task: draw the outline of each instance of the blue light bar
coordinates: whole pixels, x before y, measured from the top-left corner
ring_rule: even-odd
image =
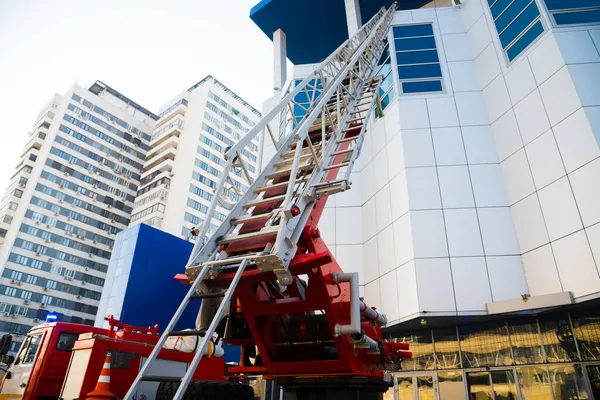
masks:
[[[48,322],[56,322],[58,318],[58,315],[54,313],[47,313],[45,321]]]

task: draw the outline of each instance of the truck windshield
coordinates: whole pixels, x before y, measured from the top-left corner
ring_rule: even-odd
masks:
[[[32,363],[34,360],[42,338],[42,334],[38,334],[31,336],[27,336],[16,359],[15,364],[25,364]]]

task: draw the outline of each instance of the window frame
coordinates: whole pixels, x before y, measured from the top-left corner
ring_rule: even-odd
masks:
[[[484,4],[485,12],[492,26],[492,40],[494,43],[496,48],[501,53],[505,63],[504,68],[510,68],[513,64],[519,60],[525,55],[549,33],[550,29],[548,22],[549,14],[544,5],[542,8],[537,0],[532,0],[519,14],[523,13],[531,4],[535,4],[538,8],[540,16],[530,23],[525,30],[515,37],[509,44],[515,45],[524,35],[532,29],[538,21],[541,23],[543,30],[541,34],[530,43],[512,60],[509,59],[507,51],[513,46],[508,47],[505,49],[500,39],[500,33],[497,28],[491,9],[495,2],[490,5],[486,0],[484,0],[486,4]],[[509,24],[502,32],[503,32],[511,25]]]
[[[57,338],[56,344],[55,346],[56,350],[66,352],[72,352],[73,347],[75,343],[78,339],[80,334],[72,332],[63,331],[61,332],[60,332]],[[71,348],[67,350],[59,347],[61,337],[74,337],[75,339],[72,343]]]
[[[408,96],[415,97],[448,95],[446,77],[448,75],[447,66],[447,62],[444,55],[440,50],[440,45],[441,40],[437,40],[440,34],[435,20],[425,20],[423,21],[416,21],[394,24],[390,28],[388,36],[388,43],[390,47],[390,56],[392,63],[392,70],[396,92],[396,97]],[[442,91],[422,92],[406,93],[403,91],[402,82],[416,82],[412,80],[407,81],[400,79],[396,54],[397,53],[395,40],[393,30],[394,27],[412,26],[430,24],[433,32],[433,37],[435,45],[435,50],[437,54],[442,77],[438,78],[442,86]]]
[[[558,24],[554,18],[554,14],[547,5],[546,0],[541,0],[542,5],[541,9],[545,12],[552,28],[560,29],[564,28],[581,27],[598,26],[599,22],[578,23],[568,24]],[[582,10],[588,9],[592,10],[596,9],[592,7],[590,8],[578,8]],[[560,14],[564,12],[556,12]],[[600,4],[598,8],[600,11]],[[571,10],[578,10],[575,8]]]
[[[45,336],[43,332],[31,335],[28,335],[24,341],[19,351],[15,360],[14,365],[26,365],[33,364],[37,358],[37,356],[43,343],[44,337]],[[30,361],[25,361],[25,357],[30,357],[29,349],[33,340],[39,338],[39,342],[37,343],[37,347],[35,353]]]

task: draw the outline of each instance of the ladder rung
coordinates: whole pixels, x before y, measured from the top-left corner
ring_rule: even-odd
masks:
[[[295,154],[295,149],[292,150],[287,152],[282,155],[282,158],[293,157]],[[307,147],[303,147],[302,152],[302,154],[310,154],[310,149]]]
[[[366,112],[368,112],[369,109],[368,108],[364,108],[360,110],[356,110],[351,113],[351,115],[358,114]]]
[[[261,205],[283,201],[287,195],[283,194],[281,195],[265,198],[259,198],[251,200],[245,204],[244,205],[243,207],[247,209],[253,207]]]
[[[181,378],[169,376],[142,376],[140,381],[151,382],[181,382]]]
[[[255,215],[248,214],[237,218],[232,219],[231,224],[233,225],[237,225],[245,223],[250,222],[265,220],[269,219],[273,214],[276,210],[272,210],[271,212]]]
[[[353,131],[357,129],[362,129],[362,125],[356,125],[358,126],[351,127],[343,130],[344,132],[348,132]]]
[[[184,330],[182,331],[172,331],[167,335],[170,337],[175,337],[182,336],[180,337],[195,336],[204,337],[206,332],[205,330],[195,331],[197,330]]]
[[[292,163],[294,159],[291,157],[279,162],[274,165],[275,168],[278,168],[284,165]],[[304,161],[308,158],[312,157],[312,153],[308,152],[303,154],[302,154],[300,158],[300,161]]]
[[[291,167],[283,170],[277,170],[266,176],[266,179],[270,179],[287,176],[291,174],[292,169]],[[298,172],[305,170],[309,170],[314,168],[314,164],[303,164],[298,167]]]
[[[211,293],[197,294],[190,296],[189,300],[198,300],[210,298],[215,298],[224,297],[224,292],[214,292],[216,293]]]
[[[342,163],[336,164],[325,167],[324,170],[330,170],[342,168],[349,165],[351,163],[349,162],[344,162]]]
[[[287,181],[270,184],[265,185],[257,187],[253,192],[258,193],[273,189],[277,189],[281,188],[286,187],[288,186],[289,180]],[[295,184],[297,184],[303,181],[304,180],[308,180],[305,178],[298,178],[300,179],[296,179]]]
[[[367,117],[359,117],[361,118],[357,118],[349,120],[348,123],[351,123],[361,121],[365,119]]]
[[[351,136],[353,137],[344,138],[337,141],[338,144],[345,143],[351,141],[356,140],[360,137],[358,136]]]
[[[353,152],[355,148],[353,147],[338,151],[332,153],[331,156],[335,156],[349,153]]]
[[[256,232],[249,233],[245,234],[231,234],[223,236],[217,243],[219,245],[238,241],[258,238],[266,236],[272,236],[277,234],[280,226],[269,226],[271,227],[264,228]]]

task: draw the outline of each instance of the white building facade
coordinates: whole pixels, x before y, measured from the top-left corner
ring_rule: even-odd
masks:
[[[458,2],[436,0],[415,8],[396,11],[389,34],[387,56],[381,60],[379,73],[384,77],[380,93],[385,115],[373,121],[352,174],[352,190],[331,197],[319,224],[322,235],[345,272],[358,271],[365,300],[388,316],[387,333],[391,339],[411,342],[414,359],[405,363],[388,398],[401,399],[532,398],[600,398],[600,315],[597,310],[600,293],[600,6],[597,1],[514,0],[465,0]],[[281,48],[281,38],[288,38],[287,54],[303,59],[295,44],[294,32],[286,31],[285,17],[278,26],[255,19],[263,30],[277,28],[275,51]],[[357,15],[358,1],[345,1],[349,32]],[[293,79],[303,78],[311,65],[295,65]],[[262,1],[251,14],[267,13]]]
[[[150,149],[144,166],[130,225],[145,223],[182,238],[193,238],[189,231],[203,223],[224,165],[223,155],[226,149],[252,128],[260,118],[260,113],[240,97],[212,76],[208,76],[189,89],[181,93],[161,108],[150,143]],[[239,193],[246,190],[248,186],[244,175],[233,177],[229,185],[231,202],[235,202]],[[258,143],[254,143],[254,151],[247,151],[242,155],[249,166],[249,174],[256,174]],[[211,225],[218,226],[228,212],[226,208],[219,207]]]
[[[60,321],[93,324],[104,282],[105,275],[116,233],[128,226],[154,122],[158,117],[104,83],[98,81],[87,90],[75,85],[62,95],[55,95],[42,109],[29,135],[18,165],[0,204],[0,332],[15,334],[14,349],[20,344],[19,336],[27,333],[32,325],[55,318]]]

